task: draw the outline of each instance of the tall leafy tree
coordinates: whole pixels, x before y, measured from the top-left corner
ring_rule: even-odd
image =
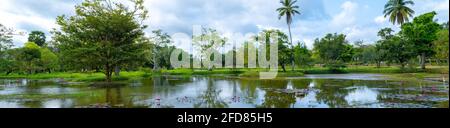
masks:
[[[170,60],[166,57],[162,55],[168,55],[166,54],[161,54],[163,53],[167,53],[168,46],[171,42],[171,37],[166,33],[165,33],[161,30],[156,30],[152,31],[152,32],[154,36],[150,39],[152,39],[151,41],[153,44],[153,60],[152,58],[153,65],[153,69],[156,70],[159,68],[159,64],[163,63],[158,61],[159,60],[163,59],[163,61],[166,60]],[[167,49],[162,49],[165,48]],[[165,66],[167,66],[166,64]]]
[[[314,52],[316,52],[322,61],[326,64],[334,64],[346,61],[348,61],[351,53],[352,55],[351,47],[347,40],[346,41],[346,36],[342,34],[338,34],[334,33],[336,34],[328,34],[324,37],[320,39],[316,39],[314,43]]]
[[[410,17],[412,17],[415,12],[407,5],[414,5],[414,2],[410,0],[389,0],[386,4],[383,12],[385,16],[385,18],[389,17],[389,21],[394,24],[396,24],[396,23],[401,25],[406,22],[408,22]]]
[[[39,62],[39,61],[41,57],[40,47],[33,42],[28,42],[26,43],[25,43],[24,47],[19,50],[20,52],[18,56],[18,60],[22,63],[21,65],[22,69],[28,72],[28,74],[30,74],[38,70]]]
[[[437,40],[433,41],[434,50],[436,53],[436,55],[435,55],[437,59],[447,59],[447,63],[448,62],[449,56],[449,33],[448,26],[446,29],[445,25],[439,32],[438,30],[437,36],[438,36]]]
[[[11,37],[13,30],[6,27],[1,24],[0,25],[0,52],[9,48],[12,46],[12,35]],[[1,56],[1,52],[0,54]]]
[[[296,63],[299,64],[299,67],[308,67],[313,66],[313,61],[311,57],[312,55],[311,51],[309,50],[305,44],[305,43],[298,42],[297,46],[296,47],[295,46],[293,50]]]
[[[354,42],[354,46],[353,50],[354,54],[352,58],[352,61],[357,64],[361,64],[366,63],[362,60],[363,56],[363,52],[367,47],[367,45],[364,45],[364,41],[361,40],[359,41]]]
[[[414,19],[412,23],[406,23],[402,25],[401,32],[400,32],[402,37],[407,38],[405,39],[414,45],[415,52],[419,55],[421,56],[421,69],[425,69],[426,57],[434,56],[433,43],[431,43],[437,39],[437,34],[436,34],[440,29],[440,25],[434,21],[434,18],[437,13],[435,12],[430,12],[421,15],[415,18]]]
[[[43,47],[45,48],[40,48],[40,51],[41,55],[39,63],[43,71],[44,70],[48,72],[51,73],[52,71],[53,70],[57,68],[59,63],[58,62],[59,60],[57,55],[47,48]]]
[[[299,6],[295,5],[297,1],[298,0],[280,0],[280,2],[282,5],[282,7],[278,8],[276,11],[279,13],[278,18],[281,19],[284,15],[286,18],[286,22],[288,26],[290,41],[291,49],[293,49],[292,37],[291,30],[291,26],[293,17],[297,14],[300,14],[299,10]],[[294,56],[295,55],[291,54],[291,63],[292,69],[293,71],[295,67]]]
[[[379,57],[383,57],[385,61],[386,60],[391,62],[395,62],[401,65],[402,68],[406,67],[405,66],[412,57],[414,57],[414,45],[412,44],[402,37],[398,35],[394,35],[393,32],[394,32],[392,29],[388,28],[384,28],[378,32],[378,34],[381,38],[382,39],[377,42],[377,50],[379,53]],[[376,59],[380,59],[382,58],[378,58]]]
[[[55,39],[58,41],[57,46],[58,48],[66,59],[65,60],[84,59],[82,64],[92,67],[101,67],[106,77],[106,82],[111,82],[112,75],[114,67],[124,65],[139,60],[143,53],[145,44],[138,41],[136,41],[144,35],[143,31],[147,26],[141,24],[148,16],[148,12],[144,7],[144,0],[130,0],[133,6],[128,7],[129,4],[119,3],[120,2],[113,3],[108,0],[85,0],[82,4],[75,7],[76,15],[68,17],[64,16],[59,16],[57,19],[57,24],[61,26],[61,31],[55,32]]]
[[[42,47],[45,45],[46,41],[46,37],[44,32],[40,31],[33,31],[29,34],[28,41],[29,42],[33,42],[39,46]]]
[[[200,58],[202,62],[206,59],[210,59],[211,60],[214,56],[215,55],[207,56],[207,52],[204,52],[208,50],[218,51],[220,47],[222,47],[225,43],[227,39],[224,37],[222,37],[220,33],[216,30],[212,28],[202,28],[202,32],[201,35],[194,36],[193,39],[194,46],[200,51],[202,51],[200,54]],[[212,70],[213,67],[211,63],[210,65],[206,65],[208,69],[208,70]]]
[[[387,61],[388,52],[386,48],[385,48],[386,46],[384,42],[394,37],[394,30],[393,30],[390,28],[383,28],[378,32],[378,36],[382,39],[378,41],[377,41],[375,45],[375,47],[376,55],[374,59],[376,62],[377,67],[380,68],[383,61]]]
[[[0,72],[6,72],[6,76],[7,75],[16,71],[20,71],[21,68],[23,68],[20,61],[17,60],[20,53],[19,53],[21,49],[9,49],[5,51],[3,51],[2,57],[0,59]]]
[[[266,58],[270,56],[270,47],[270,43],[276,43],[278,47],[278,61],[279,65],[281,65],[283,72],[286,72],[286,65],[290,62],[290,58],[292,54],[292,50],[288,48],[288,37],[286,34],[279,30],[275,30],[274,29],[270,30],[263,30],[259,35],[259,37],[257,37],[257,40],[260,40],[265,42],[266,52]],[[276,42],[270,42],[271,36],[273,33],[277,35],[278,36]],[[263,36],[266,39],[262,39]],[[261,45],[264,46],[264,44]],[[257,54],[258,56],[260,55],[258,54]]]
[[[368,64],[376,62],[378,55],[376,54],[378,54],[376,50],[376,46],[372,45],[368,45],[364,46],[362,50],[361,55],[360,61],[365,64]]]
[[[375,45],[375,50],[376,54],[375,55],[374,60],[376,64],[376,67],[379,68],[381,67],[382,62],[388,60],[386,59],[387,53],[388,52],[384,49],[383,48],[381,42],[377,41]]]

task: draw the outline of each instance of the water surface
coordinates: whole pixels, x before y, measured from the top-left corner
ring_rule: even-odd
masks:
[[[444,102],[448,102],[448,83],[425,81],[401,81],[391,80],[376,74],[340,74],[338,75],[307,75],[303,77],[292,77],[284,79],[266,80],[243,78],[210,77],[196,76],[190,78],[170,76],[157,77],[129,82],[126,86],[110,88],[93,87],[86,85],[75,85],[59,80],[28,80],[24,79],[8,80],[0,80],[0,108],[62,108],[85,107],[112,107],[177,108],[289,108],[393,108],[422,108],[437,107]]]

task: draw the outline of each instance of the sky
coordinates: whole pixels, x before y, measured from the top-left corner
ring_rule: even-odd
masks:
[[[149,10],[150,18],[144,23],[150,26],[146,30],[147,34],[156,29],[161,29],[169,34],[180,33],[192,34],[193,25],[199,25],[214,28],[225,35],[253,33],[257,33],[262,30],[267,29],[279,29],[287,33],[288,31],[285,19],[279,20],[275,10],[280,6],[279,0],[145,0],[145,7]],[[294,42],[305,42],[308,47],[312,47],[314,39],[323,37],[326,33],[342,33],[347,35],[347,39],[351,42],[362,40],[367,43],[372,43],[380,38],[376,36],[379,29],[386,27],[390,27],[397,31],[399,26],[394,26],[384,18],[382,13],[385,3],[389,0],[298,0],[297,5],[300,6],[301,15],[295,15],[292,25],[292,33]],[[50,31],[54,28],[59,28],[55,20],[57,16],[64,15],[70,16],[74,14],[74,6],[81,3],[83,0],[1,0],[0,5],[0,24],[14,29],[18,32],[29,32],[34,30],[38,30],[47,33],[47,40],[51,39]],[[449,0],[413,0],[416,4],[411,8],[416,11],[415,16],[435,10],[438,14],[436,20],[440,23],[449,21]],[[27,41],[28,35],[22,36],[18,35],[13,37],[15,47],[21,47]],[[185,49],[182,45],[175,45]]]

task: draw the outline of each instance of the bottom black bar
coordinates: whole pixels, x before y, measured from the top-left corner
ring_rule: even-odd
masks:
[[[364,126],[394,126],[392,125],[404,126],[422,124],[429,126],[445,124],[447,117],[449,113],[448,109],[0,109],[1,117],[1,122],[8,122],[8,120],[26,120],[26,122],[35,122],[33,124],[46,124],[43,126],[54,123],[62,123],[68,126],[92,127],[97,126],[101,127],[110,126],[129,128],[154,127],[172,128],[211,127],[225,127],[229,128],[244,127],[267,128],[276,128],[286,126],[302,127],[309,126],[323,126],[327,125],[340,126],[347,126],[357,123],[366,124]]]

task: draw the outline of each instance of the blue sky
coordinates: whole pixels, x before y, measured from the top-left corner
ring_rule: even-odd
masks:
[[[216,28],[225,35],[233,33],[256,33],[262,29],[275,28],[287,32],[287,27],[284,20],[278,20],[277,14],[275,10],[280,5],[278,0],[173,0],[145,0],[146,7],[150,12],[150,19],[144,23],[150,26],[146,31],[149,33],[155,29],[162,29],[170,34],[181,32],[191,34],[193,25],[201,25]],[[294,41],[299,41],[306,42],[307,46],[311,47],[314,39],[322,37],[327,33],[341,33],[346,34],[350,42],[362,40],[368,43],[372,43],[379,39],[376,35],[379,29],[385,27],[391,27],[398,30],[384,19],[382,13],[383,7],[387,0],[298,0],[297,4],[300,6],[301,15],[296,15],[292,28]],[[18,31],[28,32],[34,30],[39,30],[48,33],[48,39],[50,39],[49,31],[53,28],[59,28],[55,23],[56,16],[64,14],[69,15],[73,15],[74,11],[73,5],[81,3],[81,0],[2,0],[0,3],[0,23],[8,27],[14,28]],[[442,22],[449,20],[449,0],[414,0],[416,4],[412,7],[416,12],[416,16],[427,12],[434,11],[438,12],[437,21]],[[27,40],[27,36],[14,36],[14,42],[16,47],[20,47]]]

